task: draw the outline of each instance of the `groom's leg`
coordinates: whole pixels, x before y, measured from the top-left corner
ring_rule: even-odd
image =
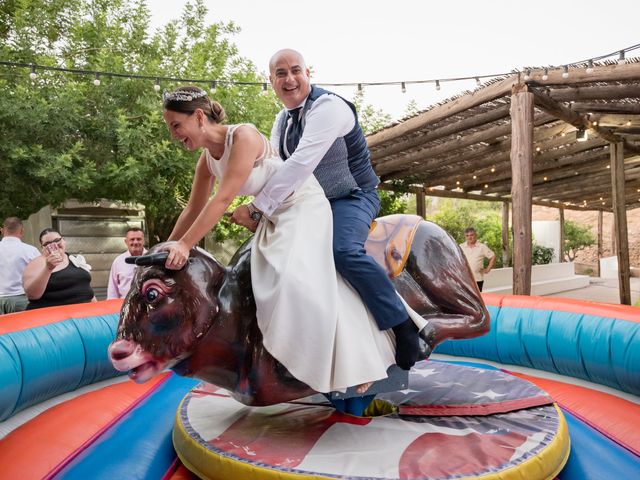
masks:
[[[373,315],[379,328],[383,330],[393,328],[396,338],[396,362],[401,368],[408,369],[415,363],[419,352],[418,331],[399,298],[386,272],[373,258],[366,254],[364,246],[373,220],[379,212],[380,203],[377,191],[367,192],[357,191],[347,197],[331,201],[333,217],[333,247],[336,269],[356,290]]]

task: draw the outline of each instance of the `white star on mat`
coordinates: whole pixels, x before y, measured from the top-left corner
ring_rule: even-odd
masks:
[[[483,392],[470,392],[473,394],[478,398],[485,397],[489,398],[493,400],[499,397],[506,396],[506,394],[500,394],[490,389]]]
[[[432,368],[428,368],[430,369],[416,369],[411,371],[412,374],[415,374],[420,376],[424,378],[433,375],[437,375],[439,372]]]
[[[416,393],[422,392],[420,390],[406,389],[402,390],[400,390],[397,392],[407,395],[405,394]]]

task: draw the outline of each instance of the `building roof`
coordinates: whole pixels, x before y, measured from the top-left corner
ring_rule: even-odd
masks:
[[[625,204],[627,209],[640,208],[640,59],[636,58],[621,64],[610,62],[596,63],[590,71],[587,64],[573,66],[565,72],[561,69],[532,68],[490,81],[473,91],[465,92],[372,134],[367,137],[374,168],[388,188],[409,188],[414,192],[423,191],[428,195],[468,198],[496,201],[511,201],[511,121],[510,112],[512,91],[525,89],[534,94],[533,204],[584,210],[612,210],[612,193],[609,149],[611,142],[622,142],[624,150]],[[577,140],[583,129],[587,139]],[[401,181],[403,187],[394,186],[394,181]]]

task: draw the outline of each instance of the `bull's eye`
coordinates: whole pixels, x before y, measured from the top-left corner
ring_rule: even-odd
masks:
[[[145,298],[149,303],[153,303],[160,295],[160,294],[157,289],[152,288],[147,290],[145,294]]]

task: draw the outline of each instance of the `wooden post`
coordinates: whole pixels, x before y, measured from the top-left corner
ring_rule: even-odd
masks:
[[[616,235],[616,246],[618,262],[618,272],[620,296],[620,304],[631,305],[630,275],[630,264],[628,242],[628,236],[626,212],[625,185],[624,160],[623,142],[610,143],[611,172],[612,188],[612,205]]]
[[[510,257],[509,234],[509,203],[505,201],[502,204],[502,261],[503,267],[510,267]]]
[[[417,192],[416,195],[416,214],[422,217],[422,218],[426,218],[426,207],[425,196],[424,192]]]
[[[528,91],[526,85],[519,84],[514,86],[512,90],[510,111],[512,126],[511,155],[512,185],[511,189],[513,209],[512,213],[513,235],[513,294],[529,295],[531,291],[532,235],[532,219],[533,137],[534,95]]]
[[[565,235],[564,214],[564,210],[561,206],[559,209],[559,263],[564,262],[564,251]]]
[[[597,272],[599,278],[601,276],[600,259],[602,258],[603,252],[603,210],[598,210],[598,229],[597,233],[598,237],[597,242]]]

